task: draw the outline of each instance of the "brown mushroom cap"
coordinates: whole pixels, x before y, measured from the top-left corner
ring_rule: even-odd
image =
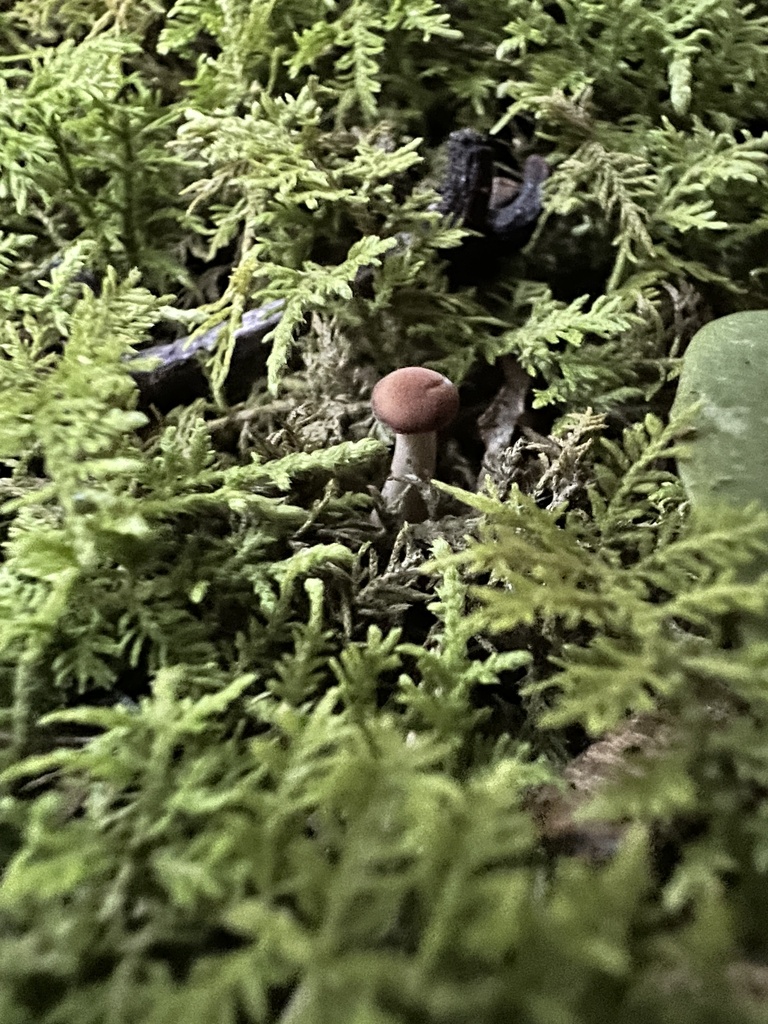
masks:
[[[380,380],[373,389],[371,404],[376,417],[398,434],[412,434],[436,431],[447,425],[455,416],[459,408],[459,394],[455,386],[443,375],[433,370],[422,367],[405,367],[394,371]]]

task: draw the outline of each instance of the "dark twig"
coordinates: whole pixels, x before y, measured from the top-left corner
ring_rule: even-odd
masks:
[[[520,187],[510,190],[511,202],[491,206],[491,195],[504,193],[497,186],[506,180],[493,178],[493,150],[486,136],[472,129],[461,129],[448,138],[448,165],[441,191],[440,212],[462,225],[476,231],[506,250],[518,249],[528,240],[541,210],[541,185],[548,174],[547,164],[541,157],[531,156],[526,161]],[[139,388],[141,405],[145,408],[154,407],[163,412],[209,394],[209,384],[199,356],[214,350],[226,326],[221,324],[196,337],[184,337],[176,341],[147,348],[128,361],[134,364],[151,360],[156,364],[150,369],[135,369],[131,371]],[[233,354],[225,386],[226,399],[235,402],[246,397],[253,381],[264,374],[268,352],[263,340],[280,323],[285,302],[278,300],[245,313],[235,333]],[[357,294],[366,293],[370,283],[363,273],[352,285]]]

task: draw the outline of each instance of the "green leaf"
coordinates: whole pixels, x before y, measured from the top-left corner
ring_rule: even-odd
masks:
[[[692,434],[679,458],[681,476],[696,506],[725,503],[740,507],[756,501],[768,509],[768,410],[766,406],[768,391],[768,311],[742,311],[710,322],[695,335],[686,351],[673,412],[683,414],[693,409]]]

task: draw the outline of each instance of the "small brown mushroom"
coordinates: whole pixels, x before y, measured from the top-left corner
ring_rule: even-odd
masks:
[[[381,492],[387,507],[400,511],[404,519],[413,522],[422,522],[427,516],[427,509],[414,478],[427,482],[434,476],[437,450],[437,431],[443,428],[455,417],[459,407],[459,396],[456,387],[443,375],[433,370],[422,367],[405,367],[394,371],[379,381],[374,388],[371,402],[375,416],[395,432],[395,447],[389,476]]]

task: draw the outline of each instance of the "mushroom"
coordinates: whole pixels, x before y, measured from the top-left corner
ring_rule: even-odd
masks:
[[[427,509],[414,478],[425,482],[431,479],[435,471],[437,448],[437,431],[446,426],[455,416],[459,407],[459,395],[455,386],[442,374],[424,367],[405,367],[394,371],[379,381],[373,389],[371,403],[375,417],[395,432],[395,447],[389,476],[382,489],[382,496],[388,508],[401,510],[403,518],[412,522],[422,522],[427,516]]]

